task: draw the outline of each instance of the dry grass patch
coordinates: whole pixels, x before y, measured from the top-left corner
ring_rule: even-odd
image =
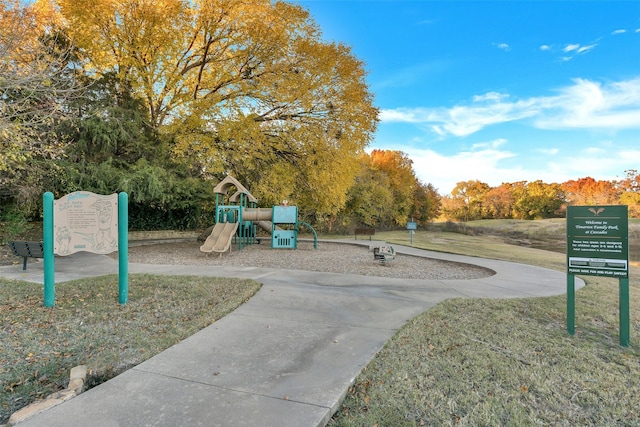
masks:
[[[442,252],[510,261],[545,267],[560,270],[565,269],[566,257],[561,253],[505,243],[505,237],[497,235],[468,235],[457,233],[434,231],[422,231],[414,232],[413,241],[413,246],[418,248]],[[381,232],[376,235],[378,239],[393,243],[410,246],[410,237],[408,231],[395,231],[391,232]]]
[[[56,307],[46,309],[43,304],[42,284],[0,279],[0,340],[2,347],[0,354],[0,378],[2,382],[0,393],[0,424],[6,421],[12,412],[66,386],[70,368],[84,363],[90,370],[89,387],[105,381],[193,334],[229,313],[258,291],[260,284],[250,280],[176,276],[130,275],[129,284],[129,304],[118,305],[118,276],[114,275],[56,284]]]
[[[530,299],[488,300],[457,299],[444,302],[415,318],[402,328],[356,379],[341,407],[328,425],[332,426],[476,426],[481,425],[521,426],[548,425],[553,426],[602,425],[640,426],[640,294],[640,268],[632,267],[630,285],[631,313],[631,345],[627,349],[619,346],[618,280],[585,276],[588,285],[576,293],[576,335],[571,337],[566,331],[566,296]],[[456,233],[422,232],[414,234],[414,245],[426,249],[493,258],[543,266],[564,271],[566,257],[562,254],[505,244],[499,236],[468,236]],[[379,233],[377,237],[393,243],[409,245],[408,232]]]
[[[357,379],[342,407],[331,422],[330,426],[499,425],[525,426],[534,425],[622,425],[627,426],[640,425],[640,351],[637,332],[640,328],[640,311],[636,305],[632,318],[632,330],[636,331],[630,349],[618,346],[618,327],[616,294],[617,283],[593,283],[577,293],[577,335],[570,337],[565,328],[565,297],[506,300],[449,300],[415,318],[392,339]],[[634,301],[640,301],[638,286],[634,288]]]

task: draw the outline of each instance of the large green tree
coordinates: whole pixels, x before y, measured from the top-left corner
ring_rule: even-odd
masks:
[[[394,198],[392,182],[388,175],[383,171],[373,168],[371,162],[371,158],[366,154],[361,157],[360,171],[356,178],[355,183],[350,189],[345,210],[345,214],[357,225],[363,225],[371,227],[387,226],[393,222],[394,213]]]
[[[431,184],[423,184],[418,180],[412,167],[412,162],[405,153],[395,150],[383,150],[377,149],[368,154],[363,154],[360,158],[360,171],[356,178],[356,182],[350,189],[344,214],[357,225],[365,225],[373,227],[389,228],[406,225],[407,221],[411,219],[421,223],[427,223],[439,214],[441,198]]]
[[[531,182],[522,182],[514,183],[512,192],[513,191],[515,202],[512,209],[514,218],[527,220],[534,219],[553,218],[561,215],[560,211],[565,201],[564,192],[560,184],[555,183],[547,184],[539,180]]]
[[[476,180],[458,182],[451,193],[451,198],[447,198],[447,202],[443,208],[445,215],[449,218],[461,221],[468,221],[482,219],[484,196],[490,189],[489,185],[483,182]]]
[[[393,212],[392,221],[397,224],[404,225],[408,221],[412,206],[414,193],[417,187],[418,181],[413,170],[412,161],[405,153],[397,150],[387,150],[375,149],[370,153],[371,164],[374,169],[384,172],[389,180],[393,197],[393,206],[389,206]],[[388,226],[392,224],[385,224]]]
[[[86,66],[99,75],[112,73],[131,90],[133,96],[143,101],[154,130],[174,136],[170,150],[204,177],[220,178],[229,171],[242,181],[261,199],[272,202],[285,198],[311,212],[335,213],[344,205],[346,193],[358,171],[357,157],[367,145],[376,126],[378,113],[366,84],[364,66],[345,45],[323,42],[319,29],[305,9],[287,2],[263,0],[168,0],[160,2],[149,0],[58,0],[60,10],[72,37],[87,58]]]
[[[65,156],[57,161],[59,172],[53,179],[55,192],[59,195],[82,190],[105,194],[124,191],[129,194],[132,215],[130,221],[132,228],[191,228],[207,224],[200,213],[210,197],[210,187],[201,178],[194,176],[191,167],[171,157],[169,135],[158,134],[149,123],[148,111],[144,108],[144,104],[129,93],[115,75],[107,74],[95,80],[89,87],[83,100],[72,104],[74,115],[67,120],[61,130],[66,136]]]
[[[412,196],[412,203],[409,215],[413,220],[424,225],[440,215],[441,209],[441,197],[433,185],[429,183],[427,184],[420,182],[418,179]]]

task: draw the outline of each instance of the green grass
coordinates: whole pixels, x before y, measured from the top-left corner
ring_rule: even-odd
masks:
[[[413,319],[393,337],[356,380],[330,426],[510,426],[547,425],[640,426],[640,268],[632,266],[630,283],[631,305],[631,345],[627,348],[619,346],[618,281],[586,276],[588,286],[576,292],[576,335],[568,336],[565,325],[566,301],[564,296],[530,299],[492,300],[447,300]],[[0,424],[14,410],[67,385],[69,368],[85,363],[91,371],[90,381],[96,384],[140,362],[225,315],[256,292],[259,285],[252,281],[188,277],[132,275],[130,281],[130,303],[122,307],[117,304],[117,276],[65,283],[56,286],[56,307],[50,310],[42,306],[42,285],[0,279],[0,376],[2,380]],[[565,271],[565,257],[562,253],[536,249],[522,245],[521,238],[531,241],[557,235],[558,230],[544,232],[549,223],[534,221],[525,223],[492,222],[495,233],[462,234],[418,231],[414,236],[414,246],[432,250],[515,261]],[[374,237],[398,244],[409,244],[408,231],[378,233]],[[522,227],[528,228],[526,236],[513,233]]]
[[[640,269],[632,266],[630,283],[631,303],[631,345],[627,348],[619,346],[618,281],[597,277],[585,277],[588,285],[576,293],[576,333],[571,337],[566,331],[566,300],[564,296],[531,299],[487,300],[456,299],[444,302],[415,318],[401,329],[356,379],[343,404],[329,424],[333,426],[576,426],[640,426],[640,285],[637,279]],[[508,245],[498,236],[466,236],[461,234],[419,231],[414,236],[414,246],[453,253],[502,259],[564,270],[564,255],[525,247]],[[376,234],[377,238],[400,244],[408,244],[409,234],[405,231]]]
[[[130,275],[129,302],[125,305],[118,305],[118,275],[61,283],[56,285],[56,305],[52,308],[44,308],[41,284],[0,279],[0,378],[2,385],[0,392],[0,424],[6,422],[11,413],[48,394],[66,387],[70,369],[82,363],[89,368],[88,386],[94,386],[136,365],[209,325],[230,312],[257,292],[260,284],[249,280],[175,276]]]

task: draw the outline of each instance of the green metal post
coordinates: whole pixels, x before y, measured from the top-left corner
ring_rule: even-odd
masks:
[[[297,212],[297,206],[296,208],[296,216],[294,228],[294,237],[293,235],[294,240],[293,249],[296,250],[297,250],[297,246],[299,230],[299,224]]]
[[[567,330],[570,335],[575,335],[575,275],[571,274],[567,274],[567,317],[566,321],[567,325]]]
[[[118,242],[119,264],[119,304],[126,304],[128,300],[128,194],[122,191],[118,196]]]
[[[619,278],[619,306],[620,328],[620,345],[628,348],[630,340],[630,316],[629,312],[630,308],[629,299],[629,278]]]
[[[218,213],[219,199],[219,195],[217,192],[215,196],[216,198],[216,206],[215,211],[214,224],[218,223]]]
[[[55,303],[55,276],[54,253],[54,197],[52,192],[46,192],[43,196],[43,246],[44,252],[43,256],[44,264],[44,303],[45,307],[53,307]]]

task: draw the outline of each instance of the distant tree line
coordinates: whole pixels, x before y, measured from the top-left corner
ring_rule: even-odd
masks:
[[[561,184],[556,183],[548,184],[541,181],[505,183],[497,187],[491,187],[487,184],[476,180],[459,182],[452,191],[450,196],[442,197],[442,215],[446,220],[465,221],[484,219],[536,219],[564,217],[567,205],[629,205],[629,217],[640,218],[640,175],[637,170],[627,170],[625,178],[617,181],[608,181],[596,180],[590,177],[567,181]]]

